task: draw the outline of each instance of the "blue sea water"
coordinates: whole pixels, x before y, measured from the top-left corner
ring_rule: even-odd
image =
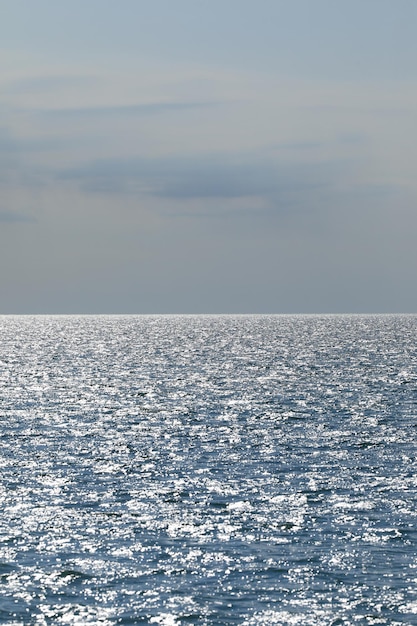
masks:
[[[40,625],[58,624],[263,625],[329,626],[381,624],[417,625],[417,316],[5,316],[0,318],[0,623]]]

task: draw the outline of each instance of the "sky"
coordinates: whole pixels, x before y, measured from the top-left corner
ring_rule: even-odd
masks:
[[[121,0],[0,0],[0,314],[129,313],[417,313],[416,271],[417,267],[417,1],[411,0]]]

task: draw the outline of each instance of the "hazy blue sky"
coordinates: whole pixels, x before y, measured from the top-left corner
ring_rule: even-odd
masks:
[[[417,312],[417,37],[417,1],[413,0],[71,0],[0,0],[0,313],[397,312]]]

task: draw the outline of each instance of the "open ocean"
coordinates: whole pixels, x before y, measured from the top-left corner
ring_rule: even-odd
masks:
[[[15,625],[83,624],[235,625],[331,626],[380,624],[417,625],[417,316],[265,316],[0,316],[0,584],[0,622]]]

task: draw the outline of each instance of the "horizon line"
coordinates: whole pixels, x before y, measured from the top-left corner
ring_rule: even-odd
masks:
[[[120,312],[116,313],[94,312],[88,312],[68,313],[64,312],[56,313],[40,312],[34,313],[29,312],[21,313],[0,313],[0,317],[89,317],[99,316],[104,317],[195,317],[204,316],[218,317],[225,316],[236,317],[277,316],[275,317],[296,316],[312,317],[319,316],[411,316],[417,316],[417,312],[284,312],[266,312],[260,313],[240,312],[228,313],[224,312],[210,313],[206,312],[194,313],[160,313],[156,312],[150,313],[126,313]]]

